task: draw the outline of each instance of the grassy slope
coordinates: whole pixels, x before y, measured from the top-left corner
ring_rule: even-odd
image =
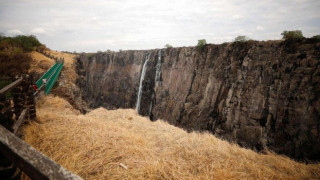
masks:
[[[72,54],[64,53],[58,51],[46,50],[47,53],[49,53],[54,56],[60,58],[64,58],[64,68],[63,73],[65,73],[67,77],[68,80],[74,83],[75,83],[77,75],[76,75],[74,62],[75,60],[76,55]]]
[[[301,164],[282,156],[271,154],[263,155],[227,142],[223,141],[208,133],[190,133],[161,121],[152,122],[148,119],[140,116],[132,109],[122,109],[110,111],[100,108],[95,110],[83,116],[62,98],[48,96],[38,100],[37,121],[24,128],[25,140],[33,146],[71,171],[87,179],[206,179],[246,179],[285,179],[320,178],[320,164],[312,165]],[[126,165],[128,169],[122,168],[119,163]]]
[[[41,74],[46,72],[55,62],[55,61],[49,58],[38,52],[34,51],[27,53],[31,56],[32,60],[32,63],[31,61],[30,67],[28,71],[29,73],[32,72],[40,73]]]
[[[32,58],[32,63],[30,69],[29,68],[29,73],[32,72],[45,73],[55,62],[54,60],[49,58],[38,52],[34,51],[28,53]],[[75,69],[74,60],[76,57],[76,55],[66,53],[58,52],[47,49],[46,52],[49,53],[54,56],[59,58],[64,58],[65,61],[64,66],[63,73],[65,73],[69,82],[73,82],[73,84],[76,80],[76,74]]]

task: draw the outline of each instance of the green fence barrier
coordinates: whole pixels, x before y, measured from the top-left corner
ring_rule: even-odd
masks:
[[[56,82],[63,67],[63,62],[61,62],[56,69],[52,74],[47,81],[45,88],[45,93],[48,94],[49,94],[55,83]]]
[[[46,79],[47,79],[47,81],[52,74],[53,73],[55,72],[58,67],[59,63],[57,62],[41,77],[36,83],[37,87],[39,88],[43,85],[43,81],[41,80]]]

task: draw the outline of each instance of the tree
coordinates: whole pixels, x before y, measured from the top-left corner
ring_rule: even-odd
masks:
[[[113,51],[109,49],[108,49],[104,52],[108,53],[112,53]]]
[[[310,38],[320,40],[320,35],[316,35],[314,36],[313,36]]]
[[[41,45],[41,44],[36,37],[37,36],[32,35],[28,36],[23,35],[19,35],[15,37],[14,36],[15,41],[21,46],[24,51],[32,51],[34,47],[37,47]]]
[[[4,39],[5,38],[5,34],[1,32],[0,33],[0,41]]]
[[[204,47],[207,43],[205,39],[201,39],[197,41],[199,42],[198,43],[196,47],[199,51],[203,50]]]
[[[284,37],[282,38],[287,40],[290,39],[300,39],[304,38],[304,37],[301,30],[286,31],[286,30],[284,31],[280,34]]]
[[[11,37],[1,36],[0,40],[2,44],[2,46],[10,46],[20,48],[24,51],[26,52],[30,52],[30,51],[34,50],[35,47],[38,47],[42,45],[35,36],[31,35],[30,36],[22,35],[18,35],[14,37]]]
[[[173,48],[173,46],[169,44],[167,44],[166,43],[165,48]]]
[[[235,38],[234,42],[245,42],[251,39],[247,38],[249,37],[243,36],[239,36]]]

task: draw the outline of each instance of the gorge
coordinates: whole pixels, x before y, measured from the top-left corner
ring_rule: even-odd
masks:
[[[219,45],[206,45],[201,51],[194,47],[186,47],[149,50],[132,50],[108,53],[82,54],[77,61],[77,72],[79,76],[77,83],[81,90],[83,98],[91,108],[104,107],[108,109],[129,108],[136,108],[141,115],[150,117],[152,121],[162,119],[174,125],[188,130],[207,131],[215,134],[224,139],[236,142],[240,145],[258,150],[269,149],[299,160],[320,160],[320,42],[312,39],[304,39],[302,40],[274,41],[254,41],[227,43]]]

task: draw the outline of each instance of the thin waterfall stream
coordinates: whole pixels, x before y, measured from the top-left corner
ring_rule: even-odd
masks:
[[[159,50],[158,53],[158,59],[156,67],[155,82],[160,81],[161,73],[161,65],[162,67],[161,58],[161,50]]]
[[[140,108],[141,98],[142,94],[143,82],[145,77],[147,66],[147,64],[150,58],[150,53],[146,58],[146,60],[143,66],[142,72],[141,74],[139,87],[137,101],[136,108],[136,110],[139,114]]]

